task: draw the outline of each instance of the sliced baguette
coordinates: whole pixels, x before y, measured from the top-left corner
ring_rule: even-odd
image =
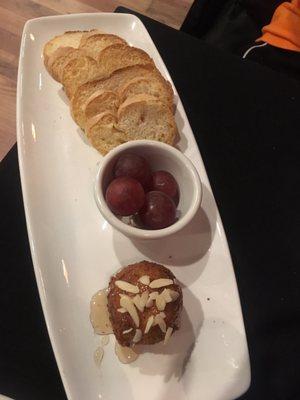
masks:
[[[68,31],[70,32],[65,32],[64,34],[57,36],[56,36],[45,44],[43,51],[44,63],[47,69],[48,69],[48,61],[51,55],[60,47],[69,47],[78,48],[81,38],[84,32],[82,31]]]
[[[173,111],[173,94],[171,86],[160,76],[143,78],[145,77],[134,78],[120,88],[120,96],[117,91],[110,91],[101,89],[97,90],[89,97],[84,106],[85,120],[87,120],[100,113],[105,111],[109,111],[116,113],[120,104],[124,102],[128,98],[137,94],[148,94],[152,95],[169,106],[171,111]]]
[[[63,67],[62,74],[62,83],[69,99],[71,99],[75,92],[78,86],[83,84],[96,78],[98,71],[98,66],[96,61],[92,58],[86,55],[82,55],[72,59]]]
[[[145,94],[139,94],[129,98],[119,107],[115,127],[119,130],[124,132],[124,141],[128,141],[142,139],[157,140],[168,144],[173,145],[177,134],[177,129],[173,114],[169,107],[164,103],[158,100],[156,97]]]
[[[123,143],[124,144],[123,133],[119,131],[115,128],[116,119],[116,115],[108,111],[106,111],[95,116],[87,121],[86,132],[88,138],[92,146],[96,149],[103,155],[107,153],[115,147]]]
[[[140,49],[123,44],[114,44],[107,47],[99,53],[98,59],[99,69],[99,75],[103,75],[103,76],[112,74],[115,71],[121,68],[128,66],[137,65],[141,65],[153,63],[154,64],[152,59],[147,53]]]
[[[123,86],[126,81],[138,76],[151,76],[160,75],[159,71],[155,67],[152,63],[147,65],[136,65],[123,68],[116,71],[108,78],[104,78],[86,83],[78,87],[71,101],[71,113],[73,118],[78,125],[83,129],[85,128],[85,118],[84,107],[88,99],[95,91],[100,90],[109,90],[116,91],[118,87]]]
[[[86,134],[91,143],[100,153],[104,155],[115,147],[128,141],[142,139],[147,139],[160,141],[169,144],[173,146],[177,130],[173,115],[168,106],[153,96],[143,94],[134,96],[126,100],[119,108],[117,115],[109,111],[103,112],[87,120],[86,127]]]
[[[64,66],[72,59],[80,56],[85,54],[86,53],[82,50],[73,48],[74,47],[59,47],[50,57],[48,61],[48,70],[51,75],[56,81],[61,82],[62,82],[62,74]]]
[[[173,112],[173,91],[171,86],[169,82],[162,77],[157,76],[156,79],[151,78],[147,77],[137,77],[130,80],[120,88],[119,92],[120,98],[120,102],[122,103],[128,98],[138,94],[147,94],[151,95],[155,97],[161,101],[167,104]]]
[[[115,93],[117,92],[100,89],[93,93],[88,99],[84,107],[85,119],[88,120],[97,115],[105,111],[108,111],[116,115],[119,105],[119,96]]]
[[[95,34],[91,35],[84,40],[84,44],[80,44],[79,48],[80,48],[86,51],[88,55],[95,59],[99,56],[99,53],[107,47],[113,44],[119,43],[122,44],[126,44],[125,40],[116,35],[110,34],[103,34],[97,33],[99,34]]]

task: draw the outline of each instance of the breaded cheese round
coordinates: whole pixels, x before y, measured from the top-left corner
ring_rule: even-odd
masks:
[[[180,317],[183,301],[181,288],[177,282],[175,276],[170,270],[163,266],[152,262],[144,261],[127,266],[123,268],[111,278],[109,285],[108,296],[108,309],[110,318],[114,333],[118,342],[123,346],[132,346],[136,344],[153,344],[162,341],[167,342],[173,332],[179,328]]]

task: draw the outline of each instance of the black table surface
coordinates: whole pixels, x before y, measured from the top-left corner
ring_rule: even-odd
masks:
[[[225,228],[233,260],[240,293],[250,353],[252,376],[251,388],[240,399],[294,400],[300,398],[298,349],[299,327],[299,187],[298,138],[300,130],[300,84],[268,69],[221,52],[186,34],[172,29],[140,15],[167,66],[182,100],[201,152]],[[19,176],[16,146],[0,164],[0,222],[1,267],[0,274],[0,393],[22,400],[49,399],[66,399],[46,330],[34,276],[26,230]],[[119,12],[131,12],[120,7]]]

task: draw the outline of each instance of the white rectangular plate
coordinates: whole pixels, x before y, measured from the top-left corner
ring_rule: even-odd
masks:
[[[17,131],[20,171],[28,231],[34,267],[44,313],[53,348],[68,398],[74,400],[109,399],[132,399],[221,400],[234,399],[248,389],[250,378],[249,358],[236,281],[224,231],[199,151],[181,102],[175,89],[177,103],[176,120],[181,134],[180,149],[192,160],[199,172],[204,190],[202,208],[192,223],[175,237],[159,241],[134,243],[113,229],[100,215],[93,198],[93,183],[97,167],[102,159],[101,155],[84,141],[70,115],[68,104],[59,84],[52,79],[44,68],[42,53],[43,45],[54,36],[66,31],[98,28],[121,36],[131,44],[148,52],[164,76],[171,81],[171,77],[142,22],[133,15],[119,14],[79,14],[35,19],[27,22],[24,29],[21,48],[18,84],[17,113]],[[184,309],[181,328],[172,338],[167,347],[156,346],[152,353],[143,354],[134,364],[124,365],[118,362],[113,349],[113,339],[105,349],[105,355],[100,368],[95,365],[93,354],[101,339],[94,335],[89,319],[89,302],[92,295],[107,284],[111,276],[118,268],[143,259],[149,259],[169,266],[183,285]]]

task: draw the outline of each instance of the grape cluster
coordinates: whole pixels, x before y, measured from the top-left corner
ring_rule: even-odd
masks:
[[[158,171],[152,172],[149,164],[144,158],[136,154],[128,153],[121,156],[117,161],[113,169],[114,178],[107,187],[105,196],[107,204],[113,213],[120,216],[128,216],[135,215],[142,228],[153,229],[161,229],[172,225],[176,220],[176,208],[179,202],[179,187],[173,175],[166,171]]]

